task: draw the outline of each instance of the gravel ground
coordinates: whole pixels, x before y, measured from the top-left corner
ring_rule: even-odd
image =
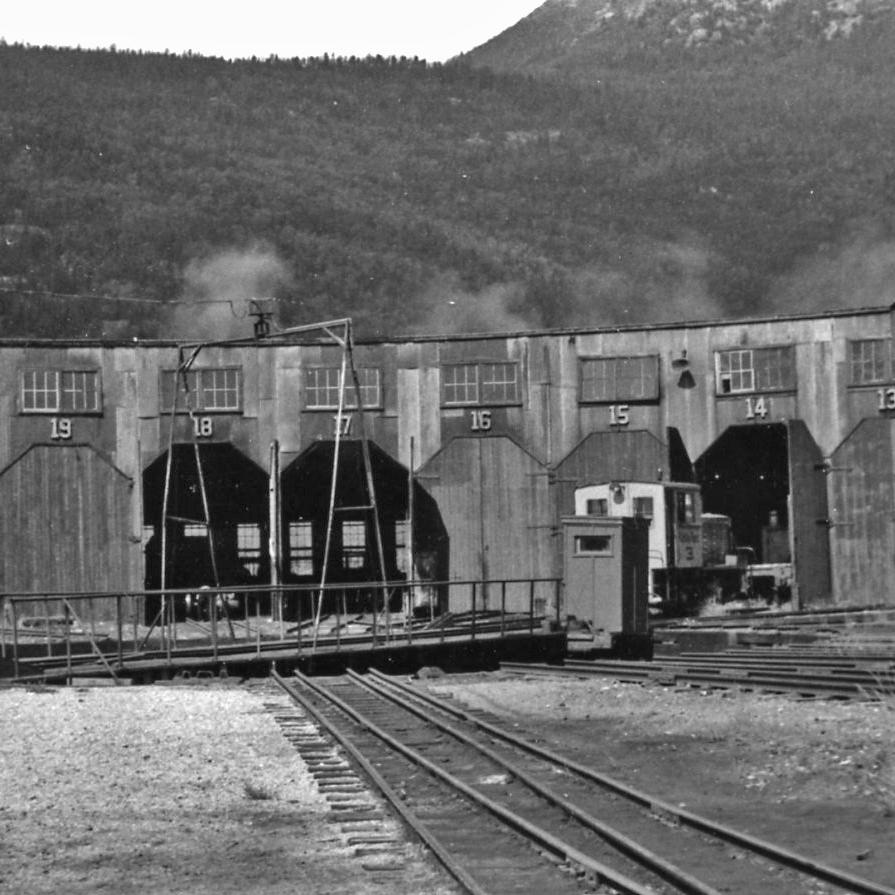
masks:
[[[452,893],[418,847],[404,841],[401,873],[368,871],[329,814],[330,808],[300,758],[254,692],[238,687],[154,687],[0,688],[0,713],[3,735],[0,745],[0,892],[18,895],[80,895],[84,893],[191,895],[330,895],[335,892],[368,893]]]
[[[418,847],[404,839],[400,871],[371,872],[356,855],[301,758],[285,738],[255,690],[237,686],[157,687],[0,688],[0,892],[18,895],[109,893],[116,895],[274,895],[346,892],[359,895],[448,895],[456,890]],[[499,716],[506,725],[531,733],[603,771],[658,796],[878,882],[895,883],[895,702],[848,703],[616,683],[606,679],[540,678],[499,673],[440,677],[417,684]]]
[[[532,733],[553,747],[655,796],[877,882],[895,887],[895,696],[876,702],[845,702],[717,690],[703,690],[617,682],[604,678],[549,678],[498,673],[484,679],[472,675],[438,678],[425,684],[438,695],[451,695],[469,707],[492,712],[507,726]]]

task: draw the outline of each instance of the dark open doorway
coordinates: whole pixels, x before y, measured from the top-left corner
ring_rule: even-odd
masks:
[[[207,520],[194,444],[174,444],[173,448],[167,510],[165,588],[234,587],[268,582],[270,566],[268,551],[268,475],[230,444],[205,444],[197,446],[208,507]],[[167,460],[166,452],[157,457],[143,472],[143,522],[148,538],[145,554],[145,587],[151,591],[162,587],[161,560],[161,534]],[[152,621],[159,609],[159,599],[147,599],[146,621]],[[185,616],[188,610],[185,601],[177,601],[174,616]]]
[[[738,548],[750,548],[753,553],[750,561],[760,563],[787,563],[791,561],[789,536],[789,438],[785,422],[755,425],[730,427],[721,436],[695,463],[697,480],[701,486],[704,512],[722,514],[730,517],[734,540]]]
[[[408,469],[372,442],[368,443],[385,565],[381,570],[360,440],[342,440],[339,445],[334,507],[325,580],[329,583],[415,580],[445,580],[448,574],[449,552],[447,533],[435,500],[416,482],[413,488],[413,523],[409,524],[410,488]],[[284,583],[315,583],[322,580],[324,569],[335,447],[335,440],[323,440],[313,443],[282,472]],[[348,611],[367,611],[370,598],[364,590],[347,594]],[[414,570],[409,568],[411,532]],[[393,608],[400,608],[401,595]]]

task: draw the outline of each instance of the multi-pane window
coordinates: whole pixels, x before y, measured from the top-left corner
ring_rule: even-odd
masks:
[[[878,383],[891,381],[891,339],[871,339],[850,342],[850,353],[849,357],[850,371],[850,384],[855,385]]]
[[[185,412],[190,410],[200,412],[232,412],[242,410],[242,369],[234,367],[220,368],[198,368],[179,373],[169,370],[163,372],[161,383],[162,407],[170,411],[172,400],[172,391],[176,389],[177,412]]]
[[[795,369],[793,349],[789,346],[754,349],[736,349],[716,352],[716,366],[717,388],[719,394],[734,394],[764,391],[791,389],[795,387]]]
[[[366,565],[366,525],[363,521],[351,520],[342,520],[342,564],[344,569],[363,569]]]
[[[647,356],[583,358],[580,362],[580,400],[587,402],[604,402],[657,400],[659,395],[658,376],[658,358],[654,355]]]
[[[21,379],[21,412],[34,413],[89,414],[101,411],[101,396],[99,371],[72,370],[51,370],[44,369],[23,371]]]
[[[341,367],[313,367],[305,369],[305,405],[307,409],[324,409],[331,410],[338,409],[341,373]],[[382,406],[380,369],[366,367],[357,370],[361,399],[364,408],[377,408]],[[342,406],[346,409],[357,409],[357,402],[355,384],[350,372],[346,370]]]
[[[238,523],[237,528],[237,554],[241,565],[253,576],[257,576],[260,572],[261,550],[261,527],[255,523]]]
[[[183,531],[185,537],[207,538],[208,534],[208,529],[206,524],[202,523],[185,523]]]
[[[520,402],[519,365],[514,362],[483,362],[481,363],[447,364],[441,367],[442,385],[442,401],[445,406],[488,404],[514,404]]]
[[[299,576],[309,576],[314,574],[313,551],[313,524],[310,520],[290,521],[288,529],[290,564],[290,573]]]

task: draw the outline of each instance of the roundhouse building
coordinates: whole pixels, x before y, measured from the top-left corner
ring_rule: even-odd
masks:
[[[382,551],[389,579],[407,576],[408,534],[413,533],[414,576],[436,579],[495,579],[562,575],[560,519],[575,512],[575,490],[603,483],[697,482],[704,512],[729,517],[736,544],[750,549],[755,561],[791,563],[795,599],[801,607],[890,604],[895,567],[895,382],[891,309],[876,308],[774,318],[653,326],[360,341],[354,349],[380,521]],[[177,530],[167,542],[166,586],[197,587],[215,577],[226,585],[269,581],[271,526],[280,542],[279,581],[318,581],[325,561],[330,582],[368,579],[376,553],[365,503],[361,424],[351,392],[346,396],[336,494],[338,513],[326,548],[341,352],[338,346],[305,337],[293,344],[254,343],[203,347],[184,376],[175,375],[183,350],[174,342],[5,340],[0,345],[0,587],[6,593],[40,591],[136,591],[160,586],[162,506]]]

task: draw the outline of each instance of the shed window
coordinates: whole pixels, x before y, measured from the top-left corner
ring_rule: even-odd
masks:
[[[600,534],[589,534],[587,535],[574,535],[574,551],[576,555],[612,555],[612,536]]]
[[[25,370],[21,377],[21,410],[25,413],[46,413],[87,414],[101,412],[101,395],[99,373],[94,370],[43,370]]]
[[[253,576],[257,576],[260,572],[261,550],[261,527],[255,523],[238,523],[237,528],[237,552],[240,564]]]
[[[680,491],[676,493],[676,510],[677,522],[687,524],[692,524],[696,522],[696,505],[694,492],[688,491]]]
[[[502,405],[520,403],[519,366],[514,362],[484,362],[480,363],[442,365],[441,369],[442,383],[442,401],[445,406],[472,405]]]
[[[341,372],[341,367],[313,367],[305,369],[305,405],[307,409],[319,409],[334,410],[338,409]],[[361,399],[364,408],[377,408],[382,406],[381,383],[380,369],[366,366],[357,370]],[[346,370],[343,400],[343,409],[357,409],[356,389],[350,371]]]
[[[738,349],[716,352],[716,386],[719,394],[738,394],[764,391],[787,390],[795,387],[795,371],[793,349],[789,346],[755,349]]]
[[[646,356],[582,358],[580,362],[580,400],[584,402],[604,402],[657,400],[659,395],[658,380],[658,357],[654,355]]]
[[[344,569],[363,569],[366,565],[366,526],[363,521],[345,520],[342,523],[342,564]]]
[[[293,575],[302,576],[309,576],[314,574],[313,554],[313,522],[308,520],[290,522],[288,532],[290,560],[290,571]]]
[[[850,342],[849,349],[850,377],[850,385],[872,384],[891,381],[891,339],[871,339]]]
[[[168,370],[163,372],[161,383],[162,406],[166,411],[170,411],[172,402],[172,391],[176,388],[176,412],[233,412],[240,411],[242,407],[242,369],[237,367],[192,368],[184,373]]]

